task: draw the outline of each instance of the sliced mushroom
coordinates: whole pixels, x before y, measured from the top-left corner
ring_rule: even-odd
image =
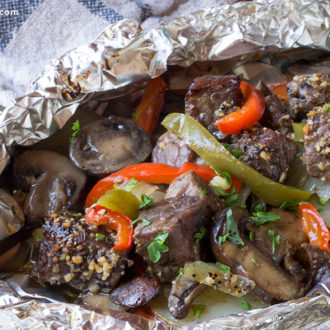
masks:
[[[78,207],[86,181],[86,177],[80,170],[73,166],[67,158],[63,156],[53,152],[45,150],[30,150],[23,153],[16,158],[14,164],[14,175],[17,188],[28,193],[27,194],[24,205],[24,212],[29,222],[32,223],[40,221],[51,214],[71,208]]]
[[[24,216],[23,211],[15,199],[8,193],[2,189],[0,189],[0,241],[13,234],[19,231],[19,230],[24,224],[25,220]]]
[[[89,174],[94,175],[103,175],[120,170],[126,166],[142,162],[150,155],[152,147],[150,139],[147,133],[132,120],[114,116],[112,116],[91,123],[83,127],[77,137],[70,143],[70,157],[74,164]]]
[[[219,245],[219,236],[224,236],[227,232],[227,212],[229,208],[224,209],[217,213],[215,221],[211,229],[211,242],[212,250],[217,260],[231,267],[233,272],[247,277],[252,280],[263,290],[277,300],[283,301],[299,297],[303,294],[303,287],[291,275],[287,273],[269,257],[265,255],[254,246],[245,235],[244,231],[241,230],[240,221],[248,216],[247,211],[238,207],[232,207],[232,211],[233,217],[237,225],[239,234],[245,245],[238,245],[233,243],[228,240]]]

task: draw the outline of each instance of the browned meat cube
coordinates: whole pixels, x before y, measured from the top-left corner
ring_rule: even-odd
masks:
[[[262,80],[257,86],[264,96],[265,104],[265,110],[260,122],[262,125],[279,131],[280,132],[285,135],[292,130],[292,121],[289,114],[282,104],[278,97],[271,92],[271,91]]]
[[[324,74],[320,74],[306,75],[295,76],[291,82],[287,84],[289,109],[292,119],[298,118],[299,119],[306,117],[307,113],[315,107],[318,106],[323,105],[330,102],[330,76],[329,72]]]
[[[257,125],[250,130],[243,131],[239,136],[234,139],[234,143],[232,145],[233,149],[239,149],[243,151],[243,154],[238,159],[256,169],[260,173],[273,180],[282,182],[285,179],[290,163],[293,159],[297,151],[297,147],[295,142],[278,132],[265,127],[261,127]]]
[[[306,128],[307,133],[304,139],[305,153],[304,155],[308,171],[311,176],[319,178],[325,181],[330,180],[330,108],[329,104],[324,106],[316,108],[308,113],[307,127]]]
[[[168,131],[159,138],[156,145],[153,150],[152,155],[152,162],[157,163],[161,163],[173,166],[180,166],[187,162],[192,162],[196,159],[196,155],[194,151],[190,149],[190,147],[174,133],[170,131]]]
[[[127,251],[116,251],[112,249],[115,241],[115,233],[110,233],[101,227],[91,226],[87,224],[84,218],[68,212],[58,216],[55,214],[46,221],[43,226],[44,241],[40,244],[39,259],[37,265],[37,270],[41,282],[47,282],[51,284],[67,284],[79,290],[88,289],[93,292],[102,291],[107,292],[114,288],[123,274],[126,267],[133,263],[126,258]]]
[[[165,198],[171,198],[183,196],[199,196],[204,194],[206,196],[208,208],[212,214],[224,207],[224,203],[222,199],[218,196],[211,186],[207,185],[194,171],[190,171],[183,174],[174,180],[170,185],[166,193]]]
[[[156,204],[151,208],[141,212],[138,216],[151,222],[146,226],[140,222],[135,229],[135,236],[136,252],[141,256],[148,265],[147,270],[151,273],[155,273],[159,278],[162,283],[170,281],[178,274],[179,268],[184,266],[185,262],[191,261],[200,260],[200,244],[195,242],[194,234],[198,232],[205,221],[207,212],[205,195],[191,197],[189,196],[166,199]],[[164,243],[168,247],[168,251],[162,253],[159,261],[154,263],[150,258],[148,251],[148,247],[155,239],[158,233],[165,233],[169,234]]]
[[[205,75],[195,79],[191,85],[185,99],[185,112],[199,122],[211,132],[214,136],[220,140],[226,140],[227,136],[217,129],[213,124],[216,120],[233,111],[237,110],[241,105],[243,97],[240,88],[240,84],[241,80],[239,76],[233,75],[219,76]]]

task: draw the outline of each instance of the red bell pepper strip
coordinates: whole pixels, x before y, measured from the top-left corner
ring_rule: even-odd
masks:
[[[225,134],[234,134],[238,133],[242,130],[248,128],[258,121],[262,116],[265,108],[265,104],[263,96],[260,91],[255,88],[251,85],[243,81],[240,84],[240,88],[244,97],[243,105],[240,110],[231,113],[216,121],[215,124],[218,129]]]
[[[306,202],[299,205],[299,212],[302,223],[303,228],[309,239],[311,245],[316,246],[320,249],[330,252],[330,233],[328,228],[324,221],[313,205]]]
[[[89,193],[86,200],[86,207],[88,207],[95,203],[97,200],[109,190],[113,189],[114,183],[122,181],[127,180],[133,177],[139,181],[144,181],[156,184],[170,184],[174,179],[182,174],[192,170],[198,175],[207,183],[216,175],[215,171],[207,165],[198,165],[194,163],[184,163],[181,167],[177,167],[159,163],[142,163],[140,164],[128,166],[123,169],[112,174],[98,181]],[[238,193],[240,189],[242,182],[232,176],[232,184]]]
[[[269,86],[269,88],[273,94],[274,94],[280,99],[278,100],[283,100],[287,102],[288,100],[287,83],[288,82],[281,82],[283,83],[274,84]]]
[[[140,103],[137,107],[135,111],[136,119],[136,123],[146,131],[150,135],[151,135],[159,118],[164,102],[165,89],[167,88],[167,83],[160,77],[154,78],[156,79],[151,79],[147,84],[143,95]]]
[[[101,225],[107,225],[107,227],[117,232],[116,243],[112,249],[119,250],[124,250],[128,249],[132,246],[134,229],[131,226],[131,219],[124,215],[99,205],[94,205],[86,210],[86,222],[92,225],[100,226]]]

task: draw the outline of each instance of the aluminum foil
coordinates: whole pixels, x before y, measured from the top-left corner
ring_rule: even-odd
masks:
[[[90,44],[79,47],[65,54],[45,68],[26,95],[14,101],[14,105],[0,111],[0,174],[9,162],[12,148],[16,145],[28,146],[48,137],[64,125],[80,105],[92,99],[109,99],[129,93],[137,88],[136,84],[160,75],[173,65],[186,67],[198,61],[221,61],[240,73],[257,72],[248,62],[258,60],[265,65],[273,64],[277,65],[300,58],[311,58],[321,51],[330,51],[330,6],[328,0],[310,1],[305,0],[277,1],[260,0],[253,2],[239,2],[231,5],[225,4],[162,23],[160,27],[144,33],[136,21],[125,20],[109,26]],[[80,306],[50,300],[45,292],[26,292],[20,278],[16,275],[8,282],[0,282],[0,324],[8,329],[27,328],[115,328],[163,328],[161,324],[130,314],[114,311],[95,312]],[[221,328],[228,329],[233,327],[286,329],[291,328],[329,328],[329,282],[318,287],[319,295],[277,305],[268,308],[230,316],[187,328]]]

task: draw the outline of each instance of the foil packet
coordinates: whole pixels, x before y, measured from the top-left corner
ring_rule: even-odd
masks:
[[[240,2],[233,4],[224,4],[162,23],[160,27],[145,33],[136,21],[124,20],[109,26],[91,43],[77,48],[65,54],[47,66],[26,95],[15,100],[14,105],[0,111],[0,174],[10,161],[11,152],[16,145],[29,146],[45,139],[64,126],[78,108],[92,100],[106,101],[129,94],[142,86],[144,81],[158,76],[176,67],[178,72],[194,72],[194,63],[218,63],[217,73],[224,73],[229,70],[243,74],[251,79],[263,76],[267,70],[271,78],[280,80],[283,76],[281,68],[299,59],[313,59],[330,50],[330,6],[327,0],[312,1],[303,0],[281,1],[260,0],[253,2]],[[66,303],[59,296],[54,297],[43,289],[29,287],[27,276],[17,274],[8,280],[0,282],[0,326],[9,329],[25,328],[100,329],[116,328],[151,329],[175,328],[136,315],[110,310],[90,310],[85,307]],[[330,285],[329,281],[317,286],[309,296],[263,309],[259,309],[198,324],[191,324],[187,329],[219,329],[242,328],[247,329],[330,328]]]

